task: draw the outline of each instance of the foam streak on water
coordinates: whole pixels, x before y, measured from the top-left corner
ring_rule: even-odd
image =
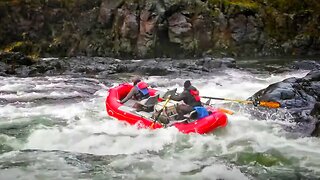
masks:
[[[1,95],[0,114],[0,177],[7,179],[33,179],[37,178],[50,179],[107,179],[114,178],[128,179],[145,178],[158,179],[253,179],[280,178],[296,179],[300,177],[313,178],[320,175],[320,143],[318,138],[291,138],[279,125],[284,121],[259,121],[241,109],[240,104],[227,104],[221,101],[211,101],[217,106],[221,106],[236,110],[236,114],[229,117],[229,125],[224,129],[220,129],[210,134],[204,135],[191,134],[187,135],[180,133],[174,128],[156,130],[140,129],[115,120],[107,116],[104,103],[108,88],[94,79],[73,78],[62,76],[60,77],[25,78],[10,78],[0,77],[0,91]],[[197,79],[191,79],[192,83],[200,90],[201,95],[239,99],[245,99],[257,91],[272,83],[280,81],[288,77],[303,77],[307,72],[303,71],[273,75],[264,74],[258,75],[243,71],[228,69],[222,72]],[[149,83],[161,85],[158,89],[176,88],[182,92],[181,86],[186,79],[152,76],[145,79]]]

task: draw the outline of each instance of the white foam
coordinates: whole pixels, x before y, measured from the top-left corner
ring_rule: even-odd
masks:
[[[199,135],[195,134],[185,135],[177,131],[174,127],[160,130],[140,129],[135,126],[131,126],[107,116],[105,109],[105,99],[108,87],[103,87],[93,94],[91,98],[81,102],[50,104],[43,104],[31,107],[27,106],[3,105],[0,109],[1,119],[16,122],[24,118],[32,118],[36,116],[45,116],[54,120],[58,119],[66,123],[62,125],[55,125],[50,127],[41,125],[31,130],[26,142],[21,149],[59,150],[100,155],[136,154],[149,155],[149,151],[165,153],[164,157],[140,158],[141,161],[151,162],[150,172],[144,172],[145,177],[164,177],[170,179],[178,179],[182,177],[194,179],[216,178],[227,179],[248,179],[237,167],[227,166],[221,162],[217,162],[220,157],[228,157],[249,150],[253,153],[267,153],[273,150],[278,151],[287,160],[295,158],[299,161],[293,161],[291,166],[305,168],[320,174],[320,155],[317,150],[320,149],[320,141],[316,138],[287,138],[280,125],[290,124],[290,122],[262,121],[255,119],[240,109],[233,115],[228,115],[229,123],[227,127],[206,135]],[[259,76],[250,73],[237,70],[227,70],[220,75],[213,75],[190,81],[200,90],[201,95],[239,99],[245,99],[257,91],[274,82],[293,76],[300,77],[307,73],[306,71],[301,72]],[[76,91],[69,91],[53,90],[46,94],[25,93],[22,87],[26,84],[32,83],[37,90],[44,90],[62,86],[68,88],[64,83],[66,79],[62,77],[49,77],[45,79],[53,83],[40,84],[46,80],[28,78],[23,80],[18,78],[1,79],[6,82],[16,80],[21,84],[17,86],[6,86],[4,90],[19,90],[20,94],[11,93],[7,96],[17,96],[26,97],[37,96],[58,98],[80,96]],[[179,93],[183,90],[182,86],[185,79],[180,78],[172,79],[154,76],[147,79],[148,83],[163,83],[164,87],[158,88],[162,90],[177,88]],[[109,165],[116,168],[124,168],[133,164],[137,159],[131,155],[124,159],[117,159]],[[83,88],[89,84],[76,84],[76,88]],[[188,176],[181,175],[185,172],[198,172]],[[224,102],[214,101],[211,103],[224,103]],[[203,163],[205,167],[201,170]],[[119,85],[116,82],[113,86]]]

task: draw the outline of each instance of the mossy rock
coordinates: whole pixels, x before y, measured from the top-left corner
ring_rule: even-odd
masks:
[[[29,66],[33,64],[38,60],[32,57],[28,56],[27,56],[20,52],[0,52],[0,60],[3,62],[7,64],[16,65],[25,65]]]

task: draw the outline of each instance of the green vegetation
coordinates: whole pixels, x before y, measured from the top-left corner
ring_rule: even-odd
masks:
[[[304,35],[319,36],[318,22],[317,18],[320,14],[320,3],[316,0],[209,0],[208,3],[212,10],[212,15],[214,16],[218,15],[216,8],[219,8],[224,14],[229,15],[234,15],[240,12],[250,12],[262,18],[265,30],[269,36],[275,38],[277,41],[282,42],[294,37],[298,35],[298,33],[303,32]],[[235,7],[241,8],[240,9],[236,10]]]
[[[6,47],[4,48],[4,52],[10,52],[17,48],[21,47],[23,44],[23,42],[19,41],[18,42],[14,42],[10,44]]]
[[[304,11],[311,11],[315,13],[320,13],[320,3],[316,0],[210,0],[208,1],[210,5],[214,5],[218,7],[231,5],[235,5],[241,7],[249,9],[260,9],[271,8],[280,12],[285,13],[298,13]]]
[[[209,0],[209,6],[216,7],[222,9],[222,7],[231,6],[237,6],[241,8],[253,10],[257,10],[259,8],[259,4],[257,2],[249,0]]]
[[[40,45],[34,44],[30,41],[19,41],[11,43],[3,48],[3,51],[6,52],[23,52],[27,54],[30,58],[35,59],[39,57],[40,49],[41,48]]]

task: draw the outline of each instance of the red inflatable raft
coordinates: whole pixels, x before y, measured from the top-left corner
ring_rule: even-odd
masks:
[[[141,111],[137,112],[132,106],[132,102],[128,104],[128,102],[134,100],[129,100],[126,104],[122,104],[118,101],[124,98],[129,92],[133,86],[130,84],[122,84],[118,86],[110,89],[109,90],[108,95],[106,99],[106,109],[108,114],[113,117],[119,120],[125,121],[132,125],[136,125],[136,124],[140,127],[149,128],[151,127],[156,128],[160,128],[164,126],[157,122],[153,125],[153,120],[152,118],[153,112],[147,112]],[[225,127],[227,124],[227,117],[225,113],[221,111],[210,106],[207,106],[206,109],[212,112],[209,116],[189,122],[183,122],[169,123],[180,131],[184,133],[196,133],[203,134],[208,133],[218,128]],[[149,89],[151,97],[157,95],[157,90],[153,89]],[[157,99],[160,103],[162,99],[157,97]]]

